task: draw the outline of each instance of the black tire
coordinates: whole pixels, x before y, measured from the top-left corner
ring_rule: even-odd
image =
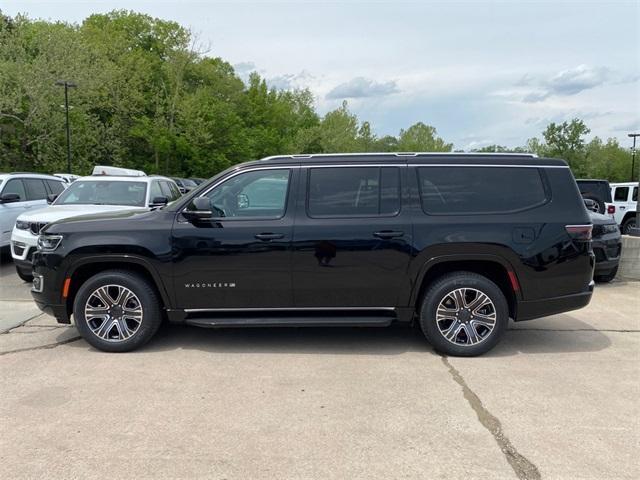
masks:
[[[30,274],[24,273],[17,265],[16,267],[16,272],[20,279],[24,281],[25,282],[31,283],[33,280],[33,275],[29,273]]]
[[[630,233],[630,229],[635,227],[636,222],[636,218],[635,213],[634,215],[630,217],[623,222],[621,230],[622,230],[622,234],[627,235],[631,234]]]
[[[612,271],[607,274],[603,275],[595,275],[594,278],[595,281],[603,283],[608,283],[612,281],[615,277],[618,271],[618,266],[616,266]]]
[[[438,352],[454,356],[476,356],[488,352],[496,345],[508,327],[509,314],[507,300],[499,287],[486,277],[475,273],[461,271],[445,275],[435,281],[425,292],[420,311],[420,325],[427,339]],[[491,301],[482,309],[468,309],[465,298],[464,305],[466,313],[460,312],[461,317],[454,320],[447,320],[436,321],[436,313],[441,302],[446,302],[449,294],[460,289],[464,289],[472,295],[484,294]],[[464,340],[467,334],[466,328],[472,328],[477,340],[475,344],[458,343],[447,339],[441,330],[453,326],[454,321],[464,330],[457,329],[460,333],[456,334],[455,341]],[[473,321],[481,320],[480,314],[495,317],[492,330]],[[479,318],[473,316],[474,311]],[[453,301],[453,296],[448,298]],[[469,303],[474,304],[472,299]]]
[[[135,350],[149,341],[157,331],[162,321],[161,303],[155,288],[143,277],[135,273],[124,270],[108,270],[97,274],[87,280],[79,289],[74,301],[74,318],[76,327],[84,339],[95,348],[108,352],[125,352]],[[89,307],[92,303],[99,306],[93,308],[103,309],[96,293],[100,287],[106,287],[108,292],[117,292],[121,289],[130,291],[133,295],[128,306],[133,311],[131,307],[140,312],[140,322],[131,318],[127,318],[126,310],[122,308],[127,306],[126,302],[117,313],[109,312],[108,320],[113,322],[111,327],[106,327],[102,338],[95,330],[102,331],[102,320],[90,318],[88,323],[85,313],[85,307]],[[131,329],[132,333],[127,337],[121,334],[121,328]],[[115,294],[109,293],[109,297],[112,301]],[[121,327],[125,321],[127,326]],[[111,307],[116,309],[118,304]]]

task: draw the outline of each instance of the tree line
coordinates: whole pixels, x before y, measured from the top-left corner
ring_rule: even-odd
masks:
[[[190,31],[177,23],[121,10],[92,15],[79,24],[34,20],[22,15],[11,17],[0,14],[0,171],[62,172],[66,170],[65,115],[62,89],[55,81],[73,81],[79,87],[70,90],[70,116],[73,173],[86,174],[97,164],[123,166],[155,173],[206,178],[236,163],[276,154],[351,152],[419,151],[450,152],[455,147],[440,137],[433,126],[420,122],[400,131],[398,135],[376,136],[369,122],[359,120],[346,103],[322,116],[315,110],[313,94],[307,89],[279,90],[268,86],[266,80],[254,72],[244,83],[228,62],[199,51]],[[510,148],[493,144],[478,151],[525,151],[567,159],[577,177],[607,178],[612,181],[628,180],[630,174],[631,154],[614,139],[584,141],[589,129],[580,119],[560,124],[550,123],[541,139],[533,138],[525,146]]]

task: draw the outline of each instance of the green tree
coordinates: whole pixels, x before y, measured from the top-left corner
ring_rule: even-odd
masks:
[[[571,167],[575,175],[581,177],[586,175],[587,171],[584,136],[588,134],[590,130],[582,120],[575,118],[568,122],[563,122],[562,124],[550,123],[544,131],[543,135],[546,145],[546,153],[551,156],[565,159]]]
[[[442,138],[438,137],[435,127],[427,125],[421,122],[417,122],[406,130],[401,130],[398,141],[398,150],[408,152],[450,152],[453,147],[453,143],[446,143]]]

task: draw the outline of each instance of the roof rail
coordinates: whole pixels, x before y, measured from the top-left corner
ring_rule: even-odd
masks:
[[[538,155],[534,153],[504,152],[416,152],[360,152],[358,153],[331,153],[309,154],[298,154],[274,155],[263,158],[260,160],[268,160],[276,158],[312,158],[333,157],[338,156],[342,157],[347,156],[389,156],[406,157],[427,156],[445,156],[449,155],[454,156],[511,156],[533,158],[538,158]]]

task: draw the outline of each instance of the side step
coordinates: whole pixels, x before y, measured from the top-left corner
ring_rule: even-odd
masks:
[[[396,318],[393,312],[386,312],[382,315],[372,312],[356,315],[345,315],[341,313],[317,313],[309,315],[299,312],[284,314],[274,312],[270,315],[241,314],[229,315],[200,315],[194,318],[187,317],[184,322],[189,325],[212,328],[219,327],[294,327],[341,326],[389,326]]]

